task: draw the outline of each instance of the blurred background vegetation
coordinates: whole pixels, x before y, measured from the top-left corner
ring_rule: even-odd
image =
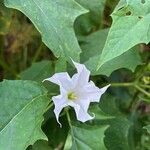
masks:
[[[41,40],[41,36],[27,17],[20,12],[15,10],[9,9],[5,7],[2,0],[0,2],[0,80],[4,79],[16,79],[20,78],[19,73],[24,70],[34,62],[45,59],[54,59],[53,55],[52,54],[48,48],[43,44]]]

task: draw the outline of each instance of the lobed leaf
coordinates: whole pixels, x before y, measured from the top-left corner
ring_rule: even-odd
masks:
[[[129,142],[129,139],[131,139],[131,137],[129,138],[130,133],[130,129],[131,129],[133,123],[129,120],[128,121],[128,116],[127,116],[120,111],[116,102],[116,98],[113,97],[108,95],[105,95],[101,101],[100,103],[100,107],[102,111],[109,115],[114,116],[114,118],[106,120],[107,121],[99,121],[99,123],[104,124],[108,124],[109,126],[105,133],[105,137],[104,141],[107,149],[110,150],[117,150],[119,149],[124,150],[128,150],[132,149],[130,143],[134,141]]]
[[[138,51],[138,47],[135,47],[131,49],[125,53],[105,63],[97,70],[97,63],[99,60],[99,56],[101,56],[102,50],[106,41],[107,36],[108,32],[108,29],[103,29],[105,30],[102,30],[95,32],[92,34],[86,37],[83,37],[81,47],[83,49],[83,53],[81,55],[81,60],[86,63],[85,64],[90,71],[91,71],[92,75],[99,75],[99,74],[108,76],[114,71],[121,68],[126,68],[131,70],[134,71],[137,66],[138,65],[142,63]]]
[[[22,72],[21,73],[20,75],[22,80],[31,80],[39,82],[41,82],[46,78],[50,77],[54,72],[54,66],[52,62],[50,61],[44,60],[40,62],[33,63],[32,66]]]
[[[35,82],[31,81],[8,81],[6,80],[1,83],[0,84],[0,138],[0,149],[3,150],[24,150],[30,145],[35,144],[33,143],[39,139],[42,139],[47,140],[47,138],[43,132],[42,133],[41,127],[43,120],[44,120],[43,115],[45,112],[49,102],[49,100],[47,97],[47,90],[43,87]]]
[[[40,0],[25,0],[27,1],[19,0],[5,0],[5,4],[7,7],[16,9],[21,11],[22,12],[30,19],[41,34],[44,43],[52,50],[56,57],[63,56],[67,57],[68,59],[72,58],[77,61],[78,59],[79,61],[79,55],[81,51],[74,33],[73,25],[76,18],[82,14],[86,13],[87,11],[77,3],[73,0],[45,0],[44,3]]]
[[[140,43],[146,43],[146,44],[150,42],[150,0],[146,0],[143,2],[140,0],[132,0],[124,1],[126,0],[121,0],[120,2],[112,14],[113,22],[108,35],[106,42],[101,55],[97,61],[97,70],[103,65],[107,62],[121,55],[136,45]]]
[[[109,127],[105,125],[106,126],[83,126],[85,127],[72,126],[72,127],[71,131],[72,130],[71,134],[72,138],[72,143],[71,150],[75,150],[82,149],[91,150],[95,149],[106,150],[106,148],[104,144],[104,141],[103,140],[105,136],[104,135],[105,130]],[[69,149],[69,145],[67,145],[65,150]],[[67,140],[71,141],[70,140],[70,135],[69,135]]]

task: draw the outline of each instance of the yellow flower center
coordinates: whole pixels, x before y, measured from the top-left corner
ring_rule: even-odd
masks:
[[[69,92],[67,96],[69,100],[73,100],[77,99],[77,97],[75,93],[73,92]]]

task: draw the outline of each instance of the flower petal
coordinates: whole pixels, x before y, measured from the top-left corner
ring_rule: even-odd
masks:
[[[77,85],[78,85],[78,88],[80,84],[80,87],[85,84],[88,83],[90,74],[90,72],[85,66],[85,65],[77,63],[73,61],[74,64],[77,70],[77,74],[75,74],[72,78],[72,82]]]
[[[65,99],[66,98],[61,95],[57,95],[59,96],[53,96],[52,99],[54,103],[55,107],[54,111],[56,118],[57,122],[61,125],[59,126],[62,126],[60,122],[59,121],[59,116],[61,112],[64,107],[69,106],[67,104],[67,100]]]
[[[90,84],[91,82],[91,87],[89,87],[89,91],[90,89],[89,93],[88,97],[89,97],[91,102],[99,102],[101,97],[106,91],[110,85],[108,85],[104,87],[99,89],[99,88],[95,86],[95,85],[91,80]]]
[[[71,84],[71,79],[67,72],[62,72],[64,73],[57,73],[55,74],[51,77],[44,80],[43,81],[43,82],[46,81],[46,80],[56,84],[60,86],[66,90],[68,90],[70,88]]]
[[[82,122],[85,122],[94,118],[95,117],[90,116],[87,111],[89,106],[90,102],[85,100],[76,100],[76,102],[70,102],[69,105],[72,106],[75,110],[76,115],[77,119],[78,120]]]
[[[108,85],[100,89],[101,88],[96,87],[94,83],[91,81],[84,87],[85,88],[78,93],[80,93],[80,97],[83,99],[89,99],[91,103],[92,102],[99,102],[102,95],[103,94],[104,94],[107,89],[110,85]]]

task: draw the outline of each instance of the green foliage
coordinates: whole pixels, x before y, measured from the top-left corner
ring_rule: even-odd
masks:
[[[147,126],[145,126],[144,129],[146,129],[150,135],[150,125]]]
[[[100,27],[102,26],[102,22],[101,20],[103,16],[103,13],[105,5],[106,0],[95,0],[91,1],[83,0],[76,0],[76,1],[89,11],[89,12],[78,17],[76,22],[75,23],[75,30],[77,35],[88,34]]]
[[[105,148],[103,139],[104,137],[104,133],[108,126],[91,126],[93,127],[88,126],[84,126],[84,128],[76,126],[72,126],[71,132],[72,140],[72,146],[71,148],[72,150],[83,149],[91,150],[96,149],[106,150],[106,148]]]
[[[98,70],[103,64],[122,54],[127,51],[134,46],[140,43],[144,43],[148,44],[149,41],[150,43],[150,22],[149,24],[150,16],[150,2],[149,0],[145,0],[145,3],[140,0],[131,0],[127,1],[121,0],[119,4],[117,6],[112,15],[113,21],[113,23],[109,32],[106,43],[103,50],[102,54],[97,62],[98,66]]]
[[[34,1],[35,0],[29,1],[31,0],[25,1],[15,0],[13,1],[9,0],[5,0],[5,5],[10,8],[14,8],[19,10],[29,17],[29,18],[34,24],[41,34],[42,36],[43,41],[54,53],[56,57],[62,56],[71,57],[77,60],[79,59],[79,55],[81,51],[76,39],[75,36],[73,28],[73,24],[76,18],[80,15],[87,12],[87,11],[74,1],[67,0],[59,1],[55,2],[51,0],[46,0],[43,6],[43,1],[38,0]]]
[[[139,55],[138,53],[139,47],[132,48],[131,50],[105,63],[97,70],[96,69],[97,61],[99,60],[99,56],[101,55],[104,44],[105,43],[108,31],[108,30],[104,29],[106,30],[101,30],[94,33],[84,38],[84,42],[82,39],[83,44],[81,46],[83,50],[81,57],[84,62],[86,59],[85,65],[89,68],[93,75],[97,75],[100,74],[108,76],[115,70],[122,68],[126,68],[131,70],[134,71],[137,66],[137,65],[141,64],[141,60]],[[88,59],[89,57],[89,61]],[[127,60],[129,61],[126,61]]]
[[[47,142],[45,141],[38,141],[33,145],[32,150],[52,150],[51,146],[50,148]]]
[[[100,106],[102,110],[103,111],[108,114],[114,116],[114,118],[110,120],[110,119],[104,122],[104,123],[108,123],[110,127],[108,129],[106,132],[105,142],[108,149],[114,150],[119,149],[126,150],[130,150],[131,148],[129,144],[129,130],[132,124],[125,114],[122,113],[117,107],[116,103],[116,99],[114,97],[110,96],[104,96],[102,100]]]
[[[47,97],[47,90],[33,81],[8,81],[6,80],[0,84],[0,96],[1,94],[0,103],[1,103],[0,108],[0,149],[16,150],[25,149],[30,145],[35,144],[33,143],[39,139],[42,139],[47,140],[46,136],[44,134],[41,129],[41,125],[43,121],[44,120],[43,115],[45,112],[48,105],[49,101]]]
[[[44,60],[46,61],[39,62],[32,64],[32,66],[26,70],[21,73],[20,75],[22,80],[31,80],[41,82],[43,81],[43,79],[47,78],[53,74],[54,72],[54,67],[52,63],[53,62],[48,61]]]
[[[44,0],[0,0],[0,82],[0,112],[0,150],[51,150],[55,149],[60,150],[107,150],[150,150],[150,48],[150,0]],[[88,110],[89,114],[95,116],[95,118],[84,123],[78,121],[72,108],[65,108],[61,113],[59,117],[62,127],[59,126],[54,113],[54,107],[52,97],[60,94],[58,86],[48,82],[41,83],[43,80],[50,77],[56,73],[68,72],[71,77],[76,71],[70,59],[83,64],[91,71],[91,79],[97,87],[102,87],[109,84],[112,84],[107,91],[101,98],[100,103],[92,103]]]
[[[94,119],[97,120],[105,120],[114,118],[114,116],[112,116],[103,112],[98,105],[93,105],[92,107],[91,105],[90,112],[94,113],[95,117]]]

